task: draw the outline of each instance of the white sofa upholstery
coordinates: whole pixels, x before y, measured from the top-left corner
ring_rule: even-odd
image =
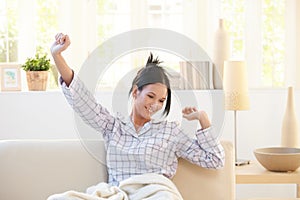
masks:
[[[42,200],[55,193],[60,193],[68,190],[85,191],[86,188],[101,181],[106,181],[107,175],[105,163],[101,163],[93,156],[86,149],[79,140],[6,140],[0,142],[0,200]],[[226,153],[226,160],[225,167],[220,170],[214,170],[204,169],[189,163],[183,160],[180,160],[177,173],[173,180],[174,181],[185,200],[234,200],[235,194],[234,158],[232,144],[229,142],[221,141]],[[93,141],[91,144],[97,154],[96,158],[105,158],[104,147],[102,141]]]

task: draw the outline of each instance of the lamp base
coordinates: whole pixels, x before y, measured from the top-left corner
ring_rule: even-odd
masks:
[[[238,166],[246,165],[250,164],[250,160],[237,159],[235,162],[235,165]]]

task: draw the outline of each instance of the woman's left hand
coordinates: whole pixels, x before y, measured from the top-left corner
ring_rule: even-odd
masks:
[[[200,111],[195,107],[184,107],[186,108],[182,109],[183,118],[186,118],[188,120],[199,120],[200,124],[203,130],[211,126],[210,120],[209,119],[205,111]]]
[[[183,117],[187,119],[188,120],[198,120],[200,119],[199,112],[197,109],[198,108],[192,107],[186,107],[183,109],[182,110]]]

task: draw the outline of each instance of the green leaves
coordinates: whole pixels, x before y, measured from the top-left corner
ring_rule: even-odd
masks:
[[[47,71],[51,68],[50,59],[47,59],[47,55],[45,54],[41,56],[38,54],[36,54],[34,58],[27,58],[26,62],[20,67],[22,67],[24,71]]]

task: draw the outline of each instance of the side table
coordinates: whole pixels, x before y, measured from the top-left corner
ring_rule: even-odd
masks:
[[[262,167],[259,163],[255,161],[251,161],[249,165],[238,166],[237,165],[235,169],[236,171],[236,183],[239,184],[296,184],[297,187],[296,192],[296,197],[300,199],[300,169],[297,170],[293,172],[275,172],[269,171]]]

